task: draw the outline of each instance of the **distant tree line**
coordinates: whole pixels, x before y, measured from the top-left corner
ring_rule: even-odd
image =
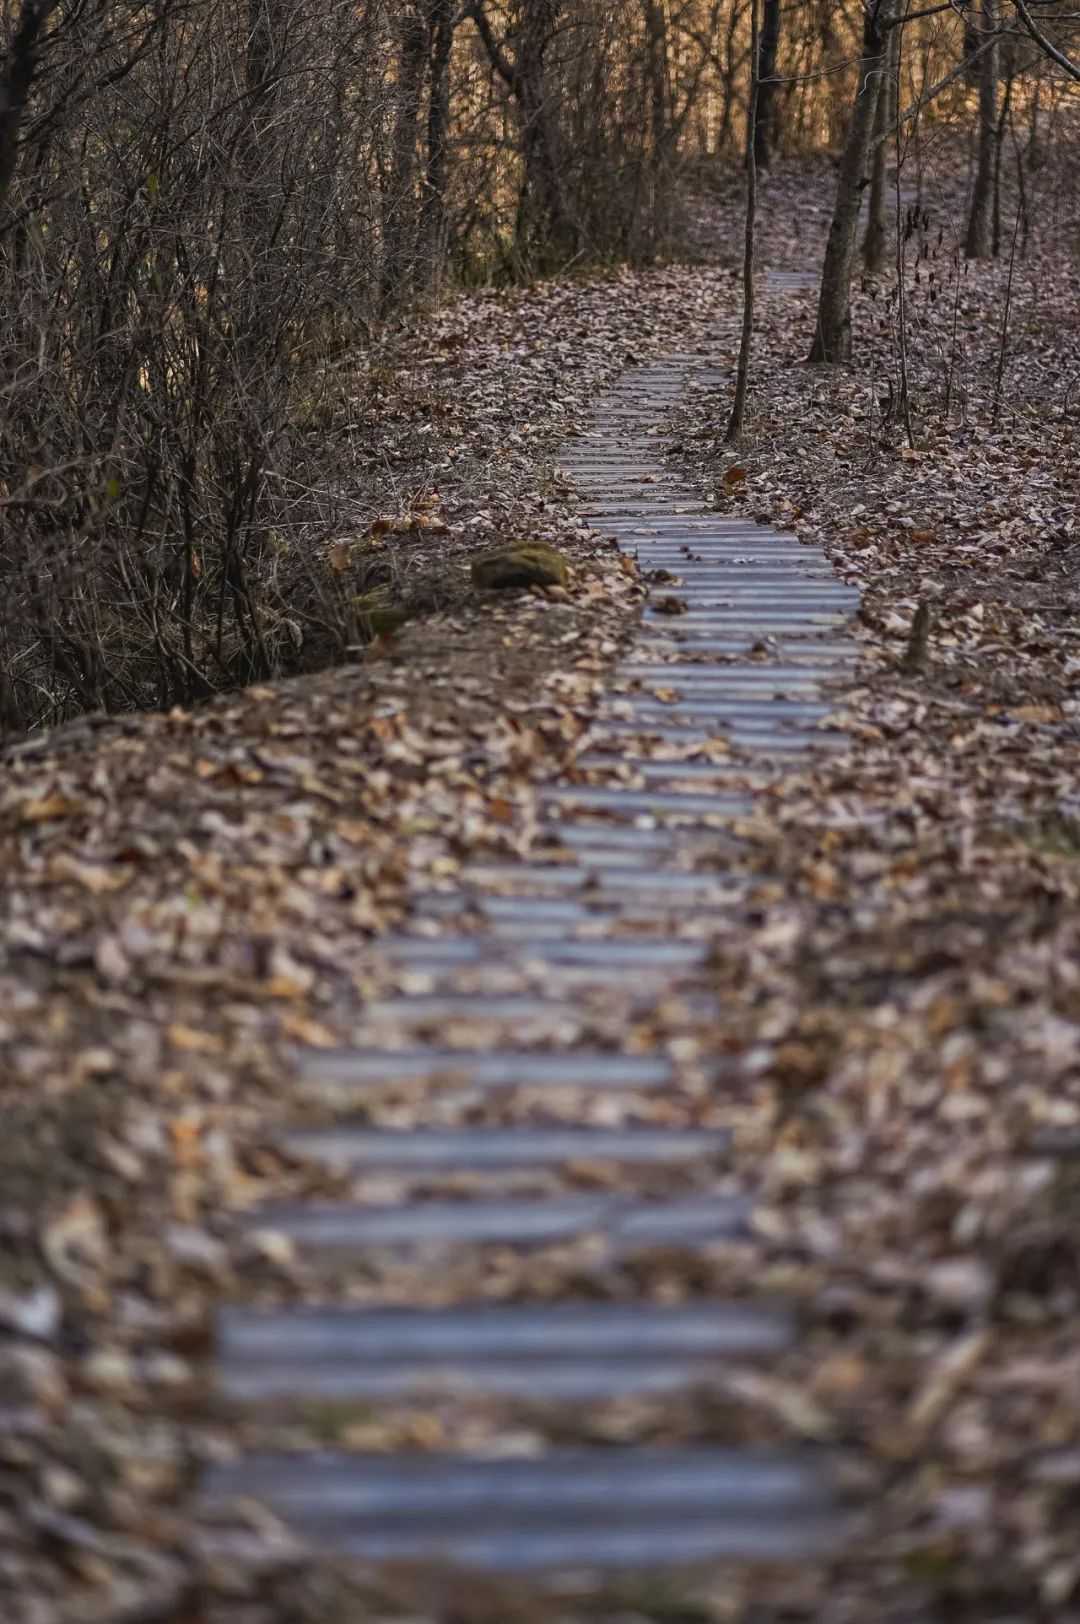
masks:
[[[1004,151],[1022,125],[1025,153],[1054,140],[1075,55],[1068,9],[1039,0],[904,0],[429,0],[0,0],[0,729],[17,733],[83,710],[169,705],[335,656],[358,634],[345,606],[302,577],[333,486],[321,402],[398,313],[450,286],[530,277],[613,260],[647,263],[679,249],[680,197],[745,162],[753,5],[759,5],[754,155],[763,171],[778,153],[838,151],[841,177],[816,346],[824,360],[847,354],[846,305],[862,186],[872,186],[867,261],[884,257],[887,159],[918,118],[965,126],[976,155],[968,251],[983,254],[1001,240],[994,199]]]

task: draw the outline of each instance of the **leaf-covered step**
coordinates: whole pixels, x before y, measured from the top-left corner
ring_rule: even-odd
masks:
[[[384,1206],[314,1202],[258,1209],[257,1229],[286,1236],[299,1247],[362,1256],[377,1247],[451,1248],[464,1245],[545,1246],[566,1243],[590,1234],[601,1237],[613,1253],[660,1245],[686,1246],[747,1235],[752,1203],[748,1197],[716,1194],[669,1201],[637,1202],[616,1196],[568,1196],[545,1200],[498,1200],[405,1202]]]
[[[771,1356],[790,1344],[795,1333],[792,1319],[782,1312],[736,1304],[700,1302],[686,1308],[631,1304],[478,1305],[452,1309],[363,1309],[343,1308],[229,1309],[222,1314],[218,1332],[218,1392],[228,1400],[247,1403],[377,1399],[414,1400],[457,1393],[577,1403],[637,1395],[660,1395],[705,1385],[733,1361]]]
[[[704,1129],[666,1130],[643,1127],[607,1128],[526,1126],[505,1128],[471,1126],[465,1129],[376,1129],[344,1123],[325,1129],[304,1129],[277,1135],[277,1142],[291,1154],[322,1163],[339,1171],[358,1171],[372,1167],[409,1171],[526,1168],[563,1164],[608,1162],[637,1166],[660,1166],[707,1161],[725,1151],[731,1138],[725,1131]]]
[[[729,1560],[799,1561],[831,1550],[848,1534],[848,1519],[830,1481],[828,1463],[809,1454],[758,1451],[637,1449],[556,1451],[534,1460],[490,1460],[419,1455],[365,1456],[328,1452],[294,1455],[253,1455],[215,1468],[203,1483],[202,1508],[222,1519],[230,1503],[259,1500],[317,1549],[366,1562],[435,1559],[469,1568],[504,1571],[598,1568],[653,1568]]]

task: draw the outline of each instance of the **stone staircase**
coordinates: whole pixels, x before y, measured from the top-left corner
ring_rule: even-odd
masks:
[[[739,932],[745,885],[726,865],[737,844],[731,822],[752,812],[757,791],[808,752],[833,746],[826,683],[844,674],[854,650],[844,631],[858,596],[834,578],[821,552],[759,525],[709,512],[663,463],[657,430],[670,406],[721,376],[695,353],[625,373],[559,459],[590,522],[615,538],[655,583],[635,648],[621,666],[575,771],[540,793],[541,833],[528,862],[475,862],[447,889],[416,895],[409,929],[372,947],[382,975],[400,989],[370,1002],[363,1049],[307,1054],[299,1086],[317,1126],[281,1126],[280,1149],[325,1172],[329,1194],[255,1212],[250,1227],[291,1245],[310,1271],[305,1303],[222,1311],[215,1376],[222,1399],[245,1418],[243,1450],[208,1466],[200,1487],[204,1515],[224,1521],[237,1501],[260,1501],[309,1548],[369,1564],[406,1560],[540,1574],[739,1561],[799,1561],[834,1548],[849,1526],[829,1456],[808,1447],[718,1446],[706,1400],[738,1367],[761,1368],[800,1333],[782,1304],[717,1300],[706,1287],[651,1294],[637,1285],[674,1258],[707,1260],[745,1242],[754,1215],[753,1167],[734,1165],[723,1120],[725,1063],[710,1047],[709,939]],[[370,1447],[372,1424],[407,1412],[417,1447]],[[653,1406],[644,1442],[596,1421],[621,1406]]]

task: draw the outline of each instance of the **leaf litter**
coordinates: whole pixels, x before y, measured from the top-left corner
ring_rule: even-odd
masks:
[[[1069,1617],[1080,1580],[1072,1539],[1079,1458],[1077,1169],[1045,1136],[1080,1130],[1078,898],[1070,422],[1042,367],[1025,395],[1025,356],[1068,341],[1064,264],[1047,243],[1017,320],[1009,414],[995,432],[985,426],[993,338],[974,319],[1000,288],[1001,270],[970,270],[970,401],[962,427],[930,406],[941,377],[915,369],[921,437],[915,457],[872,414],[865,376],[791,367],[808,342],[811,304],[795,292],[762,305],[755,423],[735,462],[718,444],[719,405],[701,397],[666,429],[722,509],[765,517],[820,543],[863,592],[859,674],[836,716],[848,747],[774,779],[730,839],[696,831],[686,867],[723,868],[748,886],[746,901],[710,923],[708,970],[679,984],[718,999],[706,1014],[668,998],[626,1026],[622,1007],[596,1013],[598,1042],[675,1060],[673,1088],[621,1098],[522,1087],[497,1100],[423,1084],[390,1086],[368,1108],[373,1125],[587,1121],[730,1127],[732,1188],[758,1188],[752,1237],[699,1249],[657,1248],[613,1260],[589,1237],[526,1255],[498,1246],[458,1256],[441,1277],[375,1251],[348,1278],[351,1301],[431,1301],[723,1296],[794,1300],[804,1317],[800,1344],[767,1372],[734,1370],[677,1404],[611,1402],[579,1415],[469,1403],[306,1414],[281,1425],[290,1447],[320,1439],[360,1448],[537,1450],[553,1441],[830,1442],[859,1462],[868,1527],[857,1552],[837,1565],[653,1592],[630,1582],[559,1616],[664,1618],[676,1604],[702,1620]],[[196,1461],[246,1428],[208,1403],[203,1363],[213,1307],[223,1299],[284,1303],[323,1296],[328,1282],[279,1235],[241,1222],[264,1200],[321,1194],[393,1200],[406,1186],[326,1173],[266,1142],[272,1119],[333,1115],[297,1100],[295,1052],[349,1042],[368,1000],[402,983],[377,947],[419,894],[454,887],[469,860],[527,854],[536,838],[535,788],[574,764],[644,590],[600,536],[573,520],[550,450],[622,364],[716,337],[716,312],[734,310],[730,271],[704,265],[462,300],[396,339],[392,366],[342,399],[368,460],[373,509],[327,558],[338,577],[374,542],[398,571],[467,570],[474,553],[523,536],[560,547],[575,568],[569,597],[445,598],[354,665],[167,715],[84,720],[8,753],[0,810],[4,867],[0,1323],[5,1333],[1,1598],[11,1620],[252,1619],[532,1617],[526,1597],[407,1571],[366,1590],[288,1557],[261,1571],[206,1560],[186,1511]],[[781,176],[774,183],[804,235],[766,244],[773,264],[813,262],[825,193]],[[857,331],[885,375],[892,342],[873,289],[859,295]],[[599,1169],[506,1176],[513,1195],[595,1187]],[[670,905],[620,923],[619,933],[698,931]],[[429,1176],[423,1194],[467,1199],[476,1182],[466,1173]],[[663,1196],[663,1173],[634,1170],[618,1188]],[[904,666],[920,604],[931,625],[915,669]],[[701,215],[714,240],[731,222],[714,202]],[[537,983],[515,969],[506,990]]]

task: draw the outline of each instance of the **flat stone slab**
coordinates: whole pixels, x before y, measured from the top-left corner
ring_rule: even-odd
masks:
[[[725,714],[745,729],[759,728],[763,733],[774,731],[780,725],[798,724],[809,729],[833,714],[833,708],[822,703],[766,697],[761,699],[736,699],[727,704],[719,700],[712,713],[718,717]],[[726,737],[726,729],[718,720],[715,726],[682,720],[683,707],[634,695],[625,714],[603,718],[594,723],[590,731],[590,742],[610,733],[621,733],[630,729],[642,731],[635,718],[643,707],[660,714],[660,722],[648,731],[655,737],[669,736],[674,743],[692,733],[702,734],[706,739],[721,740]]]
[[[635,868],[590,871],[590,858],[583,853],[579,864],[492,865],[464,871],[463,880],[477,886],[521,884],[538,890],[546,886],[623,891],[658,890],[684,896],[724,891],[733,898],[741,893],[742,888],[722,874],[698,873],[666,868],[643,870]]]
[[[598,829],[595,824],[579,824],[567,823],[557,829],[555,837],[558,845],[587,852],[598,846],[608,849],[625,851],[629,855],[640,855],[650,853],[661,853],[672,849],[672,838],[658,831],[613,826],[609,829]]]
[[[704,748],[731,741],[731,729],[718,721],[699,721],[695,723],[673,723],[665,718],[671,714],[671,706],[653,706],[661,715],[660,721],[638,721],[634,715],[612,718],[595,725],[590,738],[598,745],[610,741],[619,749],[624,749],[624,739],[653,739],[660,744],[679,745],[689,750],[695,742]],[[745,721],[732,709],[732,720],[737,719],[741,733],[764,744],[794,734],[801,739],[817,736],[817,719],[812,716],[794,716],[781,709],[782,701],[775,706],[780,713],[774,720],[764,716]]]
[[[519,919],[527,918],[536,923],[547,921],[568,926],[598,916],[599,898],[595,899],[598,907],[592,907],[580,901],[553,896],[486,895],[482,893],[447,892],[443,893],[425,893],[415,898],[414,905],[418,914],[429,917],[454,918],[471,913],[488,921],[510,918]]]
[[[750,796],[719,793],[712,795],[690,793],[674,794],[648,790],[633,790],[601,787],[557,786],[540,792],[538,799],[543,805],[567,804],[580,808],[604,809],[623,816],[649,814],[657,816],[682,815],[689,817],[714,816],[718,818],[746,817],[752,810],[753,802]]]
[[[650,581],[654,593],[676,594],[681,585],[705,586],[719,588],[732,583],[744,591],[751,586],[766,594],[773,588],[780,587],[790,591],[793,583],[802,590],[812,588],[834,590],[836,586],[835,578],[825,572],[812,570],[801,564],[788,566],[771,562],[761,563],[733,553],[729,559],[697,556],[688,558],[684,555],[664,552],[664,573],[677,578],[673,580]]]
[[[388,938],[376,943],[375,955],[391,962],[409,964],[416,958],[431,963],[442,960],[451,965],[480,962],[490,959],[500,964],[529,961],[554,966],[576,965],[602,968],[632,965],[642,968],[679,969],[704,962],[704,950],[700,945],[667,938],[643,939],[602,938],[590,941],[571,938],[537,943],[536,952],[507,956],[504,946],[492,951],[483,935],[437,938],[417,935]]]
[[[848,1534],[847,1520],[837,1508],[825,1465],[807,1452],[636,1449],[632,1450],[557,1450],[535,1460],[495,1460],[423,1455],[385,1456],[318,1452],[302,1455],[254,1455],[215,1468],[203,1479],[201,1509],[222,1511],[230,1502],[259,1500],[313,1547],[363,1562],[437,1560],[468,1569],[513,1572],[595,1569],[646,1569],[734,1560],[800,1561],[834,1547]]]
[[[697,696],[676,707],[664,701],[635,696],[631,705],[614,716],[600,719],[604,722],[626,721],[639,725],[642,732],[647,733],[652,723],[669,723],[675,713],[685,718],[684,726],[718,725],[725,737],[729,737],[736,726],[742,733],[761,735],[799,729],[811,730],[815,724],[812,718],[798,715],[794,707],[789,710],[782,694],[770,702],[773,717],[744,715],[737,703],[726,699]]]
[[[502,1023],[543,1024],[571,1028],[581,1026],[588,1012],[581,1007],[530,994],[503,994],[434,993],[380,998],[369,1002],[365,1011],[367,1021],[374,1025],[384,1022],[406,1025],[434,1022],[449,1024],[455,1021]]]
[[[706,630],[694,629],[684,630],[673,625],[664,637],[656,636],[654,622],[654,636],[641,640],[640,651],[643,657],[669,650],[690,655],[715,655],[725,657],[745,657],[756,641],[751,631],[740,636],[716,637]],[[815,633],[800,639],[787,635],[773,640],[776,655],[789,665],[802,661],[809,665],[826,660],[837,674],[849,668],[857,656],[849,647],[820,639]],[[625,670],[633,670],[632,665],[626,665]]]
[[[660,611],[648,603],[643,613],[647,630],[655,632],[662,624],[666,631],[674,626],[684,633],[691,633],[696,630],[729,635],[735,632],[746,634],[745,648],[758,640],[800,633],[808,636],[821,631],[838,630],[850,617],[835,613],[806,614],[801,611],[770,611],[767,617],[757,616],[750,622],[744,609],[715,607],[707,610],[694,609],[676,618]]]
[[[620,1089],[663,1088],[673,1081],[673,1066],[665,1057],[615,1054],[580,1049],[569,1055],[496,1050],[492,1051],[444,1050],[425,1048],[399,1051],[345,1050],[306,1051],[298,1060],[305,1092],[372,1085],[445,1080],[488,1089],[531,1087]]]
[[[383,1169],[418,1170],[476,1170],[541,1167],[562,1164],[608,1162],[631,1165],[663,1166],[705,1160],[725,1150],[731,1137],[725,1132],[705,1130],[655,1130],[647,1128],[522,1127],[413,1130],[376,1130],[344,1124],[328,1129],[299,1130],[279,1135],[277,1141],[287,1151],[341,1170]]]
[[[771,775],[763,769],[751,770],[739,762],[681,761],[669,761],[628,757],[621,753],[606,755],[596,751],[578,758],[577,765],[584,770],[625,772],[648,783],[670,783],[676,781],[722,784],[730,784],[733,778],[744,784],[760,786],[769,781]]]
[[[811,697],[818,697],[821,683],[835,679],[835,670],[826,662],[817,671],[806,665],[786,665],[778,661],[770,662],[704,666],[696,665],[685,667],[685,676],[675,678],[671,673],[679,667],[673,663],[657,663],[651,666],[628,664],[619,668],[611,694],[614,699],[625,690],[625,685],[673,688],[680,691],[690,685],[725,686],[750,698],[767,698],[771,692],[779,691]]]
[[[446,1310],[287,1309],[273,1310],[225,1309],[218,1331],[219,1393],[236,1402],[384,1399],[405,1400],[448,1393],[576,1402],[675,1392],[716,1378],[720,1361],[775,1354],[791,1343],[795,1330],[791,1316],[731,1304],[698,1303],[690,1307],[661,1307],[645,1304],[560,1304],[538,1307],[480,1306]]]
[[[793,685],[812,692],[817,681],[827,679],[832,673],[824,666],[819,675],[811,669],[782,665],[741,666],[734,665],[726,667],[706,662],[627,662],[619,669],[619,677],[641,683],[671,685],[682,688],[692,685],[721,685],[728,682],[767,688],[782,686],[789,689]]]
[[[323,1250],[363,1253],[372,1247],[490,1245],[543,1246],[567,1243],[587,1234],[601,1235],[614,1252],[654,1245],[688,1245],[747,1236],[751,1204],[749,1197],[718,1195],[650,1203],[600,1195],[559,1197],[546,1200],[427,1201],[378,1206],[310,1202],[299,1205],[262,1207],[254,1217],[253,1227],[287,1237],[298,1245]]]

